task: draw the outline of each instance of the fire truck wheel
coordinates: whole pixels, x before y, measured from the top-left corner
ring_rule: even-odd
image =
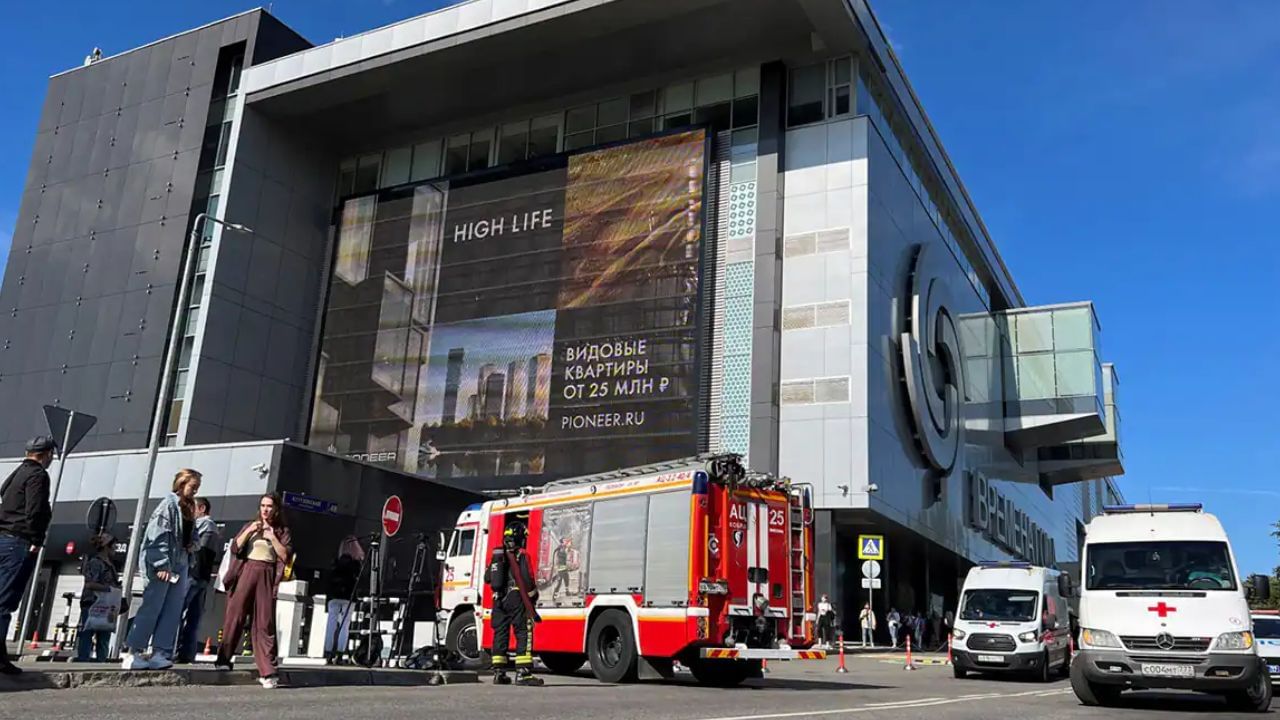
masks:
[[[592,671],[596,678],[603,682],[614,683],[634,681],[637,677],[638,655],[637,648],[629,616],[624,611],[611,609],[601,613],[591,625],[588,642],[588,657]]]
[[[469,611],[457,615],[451,620],[446,633],[446,648],[457,658],[460,669],[471,670],[483,669],[489,665],[489,657],[487,652],[479,646],[479,638],[474,617]]]
[[[542,663],[550,672],[560,675],[572,675],[580,669],[586,660],[586,655],[571,653],[541,653],[539,657]]]
[[[708,660],[698,659],[689,665],[690,670],[694,677],[700,684],[722,688],[735,687],[748,678],[759,676],[761,665],[759,661],[740,661]]]

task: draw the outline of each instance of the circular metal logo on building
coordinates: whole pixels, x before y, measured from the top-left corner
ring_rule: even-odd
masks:
[[[909,270],[909,294],[904,304],[902,331],[899,340],[904,379],[918,448],[926,461],[934,470],[946,476],[953,468],[960,448],[963,425],[961,414],[964,380],[964,368],[956,323],[949,308],[949,296],[943,275],[945,270],[931,262],[927,246],[920,244],[913,247]]]
[[[1157,648],[1167,651],[1173,649],[1176,644],[1175,638],[1170,634],[1166,632],[1163,632],[1155,637],[1155,644]]]

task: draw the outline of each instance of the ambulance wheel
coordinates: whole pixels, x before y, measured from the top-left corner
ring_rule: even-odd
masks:
[[[470,670],[477,670],[486,668],[490,662],[489,654],[480,647],[479,635],[474,616],[470,611],[455,616],[450,622],[446,632],[446,649],[456,657],[459,669]]]
[[[1099,684],[1090,682],[1084,675],[1082,667],[1078,669],[1074,664],[1070,676],[1072,689],[1083,706],[1111,706],[1117,703],[1123,688],[1120,686]]]
[[[586,660],[585,655],[574,653],[541,653],[539,657],[543,665],[552,673],[560,675],[572,675],[580,669]]]
[[[1271,705],[1273,691],[1270,677],[1263,667],[1263,672],[1258,673],[1257,679],[1248,689],[1229,693],[1226,698],[1227,702],[1232,709],[1241,712],[1251,712],[1264,713],[1268,711]]]
[[[1052,666],[1051,655],[1047,649],[1043,655],[1041,666],[1036,674],[1036,680],[1043,683],[1048,683],[1053,681],[1054,677]]]
[[[958,666],[953,664],[953,674],[956,679],[966,679],[968,676],[968,672]]]
[[[715,687],[723,688],[736,687],[749,677],[759,676],[761,666],[759,661],[704,660],[700,659],[692,662],[689,666],[691,673],[700,684]]]
[[[590,628],[588,642],[588,658],[592,672],[599,681],[609,683],[630,682],[636,680],[638,672],[638,651],[629,616],[625,611],[611,609],[603,612],[595,619]]]

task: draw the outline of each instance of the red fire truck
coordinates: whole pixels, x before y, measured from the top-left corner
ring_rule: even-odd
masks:
[[[542,621],[535,627],[533,651],[551,672],[574,673],[586,662],[600,681],[613,682],[672,676],[676,661],[688,667],[699,682],[724,686],[761,674],[761,660],[822,659],[826,653],[814,649],[811,512],[809,491],[782,478],[746,473],[737,455],[712,455],[566,480],[469,507],[461,514],[443,557],[440,616],[448,649],[476,667],[488,662],[484,649],[491,646],[492,595],[483,585],[483,571],[490,552],[499,545],[507,523],[522,522],[528,529],[528,550],[539,593],[535,604]]]

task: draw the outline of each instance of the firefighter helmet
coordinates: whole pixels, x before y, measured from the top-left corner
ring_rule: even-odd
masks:
[[[505,529],[503,535],[503,540],[505,544],[513,548],[520,548],[525,546],[527,531],[523,523],[515,522],[508,525]]]

